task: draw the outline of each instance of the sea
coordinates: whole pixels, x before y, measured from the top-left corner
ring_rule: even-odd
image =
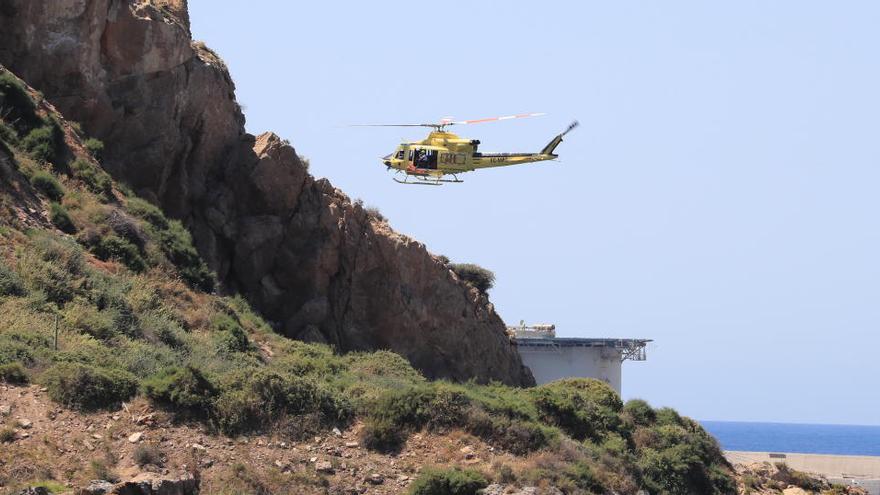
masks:
[[[700,421],[706,430],[718,439],[723,450],[790,453],[874,456],[880,456],[880,426],[833,425],[712,421]]]

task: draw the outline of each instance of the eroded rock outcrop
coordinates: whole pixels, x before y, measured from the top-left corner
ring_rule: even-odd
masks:
[[[228,289],[244,292],[283,333],[295,338],[329,342],[343,351],[384,348],[401,353],[428,376],[458,379],[498,380],[510,384],[529,384],[534,382],[504,332],[504,324],[484,295],[458,279],[420,243],[394,232],[325,180],[311,177],[291,147],[272,133],[254,138],[244,132],[244,118],[234,96],[234,86],[222,61],[202,44],[191,42],[185,0],[0,0],[0,62],[38,89],[70,119],[79,121],[87,132],[105,141],[105,169],[189,225],[200,251]]]

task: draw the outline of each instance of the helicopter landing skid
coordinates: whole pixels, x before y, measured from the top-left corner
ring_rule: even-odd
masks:
[[[407,174],[403,181],[393,176],[393,180],[398,183],[408,185],[420,185],[439,186],[445,183],[462,183],[464,181],[457,178],[454,174],[452,175],[453,179],[445,179],[441,177],[433,178],[429,178],[413,174]],[[409,177],[414,177],[415,181],[409,181]]]

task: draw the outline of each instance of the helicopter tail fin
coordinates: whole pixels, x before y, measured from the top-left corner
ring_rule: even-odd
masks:
[[[579,122],[575,120],[567,128],[567,129],[555,137],[542,149],[541,154],[553,155],[556,148],[562,141],[564,136],[578,126]]]

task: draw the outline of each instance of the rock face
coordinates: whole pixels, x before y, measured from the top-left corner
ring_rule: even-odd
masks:
[[[197,495],[199,491],[199,480],[190,474],[185,474],[178,478],[157,478],[147,474],[142,474],[131,480],[114,484],[101,480],[95,480],[88,486],[77,491],[78,495],[107,495],[111,494],[120,495]]]
[[[503,322],[485,297],[456,277],[420,243],[394,232],[326,181],[311,178],[292,147],[270,132],[256,138],[244,132],[244,118],[234,96],[234,86],[222,61],[205,46],[191,41],[185,0],[0,0],[0,62],[38,89],[70,119],[80,122],[87,133],[105,141],[104,168],[190,227],[200,251],[228,290],[242,292],[285,334],[294,338],[327,342],[344,351],[388,348],[405,356],[430,378],[496,380],[515,385],[530,385],[534,381],[505,334]]]

